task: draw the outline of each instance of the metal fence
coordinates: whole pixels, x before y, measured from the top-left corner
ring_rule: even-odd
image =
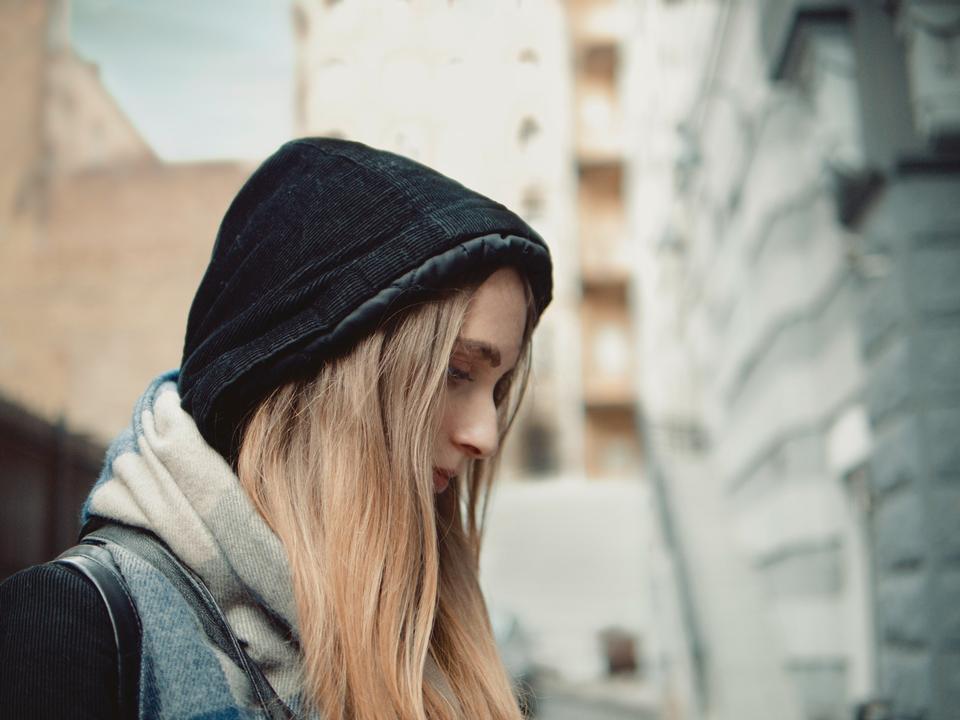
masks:
[[[69,432],[62,422],[50,423],[7,401],[0,399],[0,580],[29,565],[51,559],[64,549],[75,543],[79,524],[79,512],[82,502],[99,472],[104,456],[104,448],[87,438]]]

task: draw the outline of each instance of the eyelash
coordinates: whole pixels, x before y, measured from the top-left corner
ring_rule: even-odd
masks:
[[[509,386],[509,379],[505,378],[498,382],[494,389],[494,401],[497,406],[505,399]]]
[[[466,382],[473,382],[475,377],[468,371],[458,368],[453,365],[449,365],[447,371],[448,380],[453,383]],[[493,393],[495,404],[499,405],[506,396],[510,381],[508,375],[499,381],[496,385]]]
[[[449,365],[447,371],[448,379],[454,382],[458,382],[467,381],[472,382],[474,378],[469,371],[463,370],[458,368],[453,365]]]

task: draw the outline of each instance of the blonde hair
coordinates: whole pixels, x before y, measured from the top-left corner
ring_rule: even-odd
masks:
[[[497,651],[478,580],[478,562],[484,513],[499,454],[486,460],[475,459],[445,493],[434,495],[432,469],[449,361],[472,294],[464,290],[404,311],[360,342],[346,355],[326,363],[315,377],[282,385],[257,408],[245,429],[238,460],[240,484],[283,543],[290,562],[303,653],[304,699],[329,720],[404,720],[519,719],[521,714]],[[522,355],[498,412],[501,440],[509,428],[526,383],[532,323],[528,291],[528,319]]]

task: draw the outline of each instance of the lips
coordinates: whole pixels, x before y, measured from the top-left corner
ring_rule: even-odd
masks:
[[[434,491],[438,494],[444,492],[449,485],[451,481],[455,476],[454,472],[441,468],[434,467],[433,472]]]

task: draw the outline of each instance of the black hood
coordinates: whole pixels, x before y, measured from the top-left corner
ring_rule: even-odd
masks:
[[[191,306],[178,385],[183,408],[191,414],[206,441],[233,463],[244,418],[272,389],[296,377],[314,373],[326,359],[346,351],[396,309],[508,264],[516,267],[530,281],[537,318],[551,300],[551,259],[542,238],[509,209],[412,160],[348,141],[308,137],[285,144],[256,170],[235,198],[222,221],[208,267]]]

